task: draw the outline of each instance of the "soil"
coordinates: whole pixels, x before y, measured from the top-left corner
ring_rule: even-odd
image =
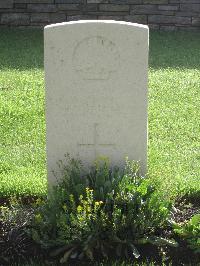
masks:
[[[184,198],[183,198],[179,200],[175,203],[175,205],[173,209],[173,213],[175,222],[180,223],[185,223],[191,219],[195,214],[200,214],[200,197],[198,201],[198,199],[192,200],[194,201]]]

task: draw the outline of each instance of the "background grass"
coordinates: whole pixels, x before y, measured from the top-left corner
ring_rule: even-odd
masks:
[[[149,139],[148,162],[149,175],[158,186],[162,193],[173,196],[200,191],[200,121],[199,117],[200,109],[200,51],[199,47],[200,33],[168,33],[150,32],[149,84]],[[0,193],[2,197],[13,194],[28,195],[45,195],[47,190],[45,159],[46,157],[45,146],[44,86],[43,53],[43,32],[38,30],[0,29],[0,36]]]
[[[150,47],[149,95],[149,159],[148,163],[149,169],[149,175],[157,181],[159,180],[164,193],[170,193],[174,195],[187,193],[189,194],[200,190],[200,121],[199,117],[200,111],[200,53],[199,45],[200,41],[200,34],[188,33],[181,32],[177,33],[157,33],[151,34]]]
[[[44,84],[43,61],[43,52],[42,31],[16,30],[1,30],[0,35],[0,93],[0,186],[0,192],[2,196],[16,193],[21,194],[42,194],[46,193],[45,145],[45,128],[44,105]]]

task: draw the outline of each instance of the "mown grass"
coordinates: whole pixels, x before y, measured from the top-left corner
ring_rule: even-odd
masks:
[[[200,52],[199,48],[200,38],[200,33],[166,33],[150,32],[149,84],[149,139],[148,162],[149,175],[158,185],[163,193],[173,196],[200,191],[200,183],[199,179],[200,173],[200,121],[199,117],[200,109]],[[14,194],[27,195],[45,195],[47,190],[45,159],[46,157],[45,146],[44,86],[43,53],[43,32],[36,30],[1,30],[0,30],[0,163],[0,195],[5,196]]]
[[[0,171],[0,192],[2,196],[13,194],[42,194],[46,193],[45,144],[45,128],[44,105],[44,85],[43,62],[43,54],[42,31],[1,30],[0,35],[0,102]]]
[[[200,110],[200,51],[199,47],[200,39],[200,34],[188,33],[178,32],[180,33],[155,33],[151,35],[150,46],[150,60],[149,83],[149,155],[148,157],[149,175],[157,180],[159,179],[164,192],[169,193],[168,187],[172,195],[190,194],[200,190],[200,122],[199,118]]]

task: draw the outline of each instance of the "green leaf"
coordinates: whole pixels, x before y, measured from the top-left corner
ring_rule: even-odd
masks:
[[[194,215],[191,219],[189,223],[193,225],[194,226],[199,226],[200,228],[200,214],[195,214],[197,215]]]
[[[142,182],[141,184],[137,189],[137,191],[141,193],[143,196],[147,194],[148,190],[148,186],[147,182]]]
[[[178,247],[178,243],[174,240],[171,240],[160,237],[152,237],[154,238],[150,238],[149,237],[148,242],[154,245],[162,246],[163,245],[168,245],[174,247]]]
[[[142,238],[140,239],[139,239],[133,242],[135,242],[135,244],[137,244],[142,245],[148,243],[148,238]]]

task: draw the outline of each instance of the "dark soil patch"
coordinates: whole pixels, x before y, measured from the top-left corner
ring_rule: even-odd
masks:
[[[183,198],[181,199],[180,199],[176,202],[174,207],[173,210],[173,217],[176,223],[184,223],[188,221],[196,214],[200,214],[200,198],[191,199],[191,200],[187,198]]]

